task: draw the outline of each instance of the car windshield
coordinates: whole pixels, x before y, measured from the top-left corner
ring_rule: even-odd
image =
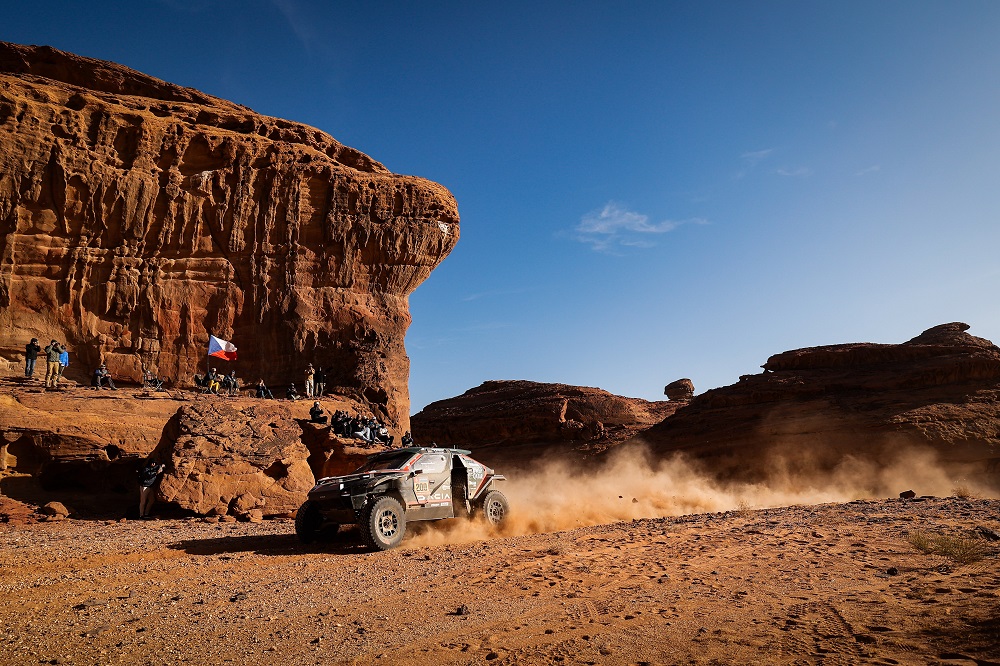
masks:
[[[403,468],[406,464],[415,454],[411,452],[396,452],[377,455],[370,459],[363,465],[357,469],[355,473],[362,473],[379,470],[393,470]]]

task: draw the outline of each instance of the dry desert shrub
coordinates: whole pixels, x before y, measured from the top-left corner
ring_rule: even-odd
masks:
[[[963,484],[960,484],[953,488],[951,492],[952,496],[963,499],[974,499],[977,497],[972,491],[969,487]]]
[[[959,564],[971,564],[995,555],[996,548],[986,540],[977,536],[971,537],[957,536],[916,531],[909,534],[907,540],[916,549],[926,554],[932,554],[945,557]]]

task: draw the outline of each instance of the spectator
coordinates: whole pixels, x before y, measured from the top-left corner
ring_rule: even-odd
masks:
[[[66,345],[61,345],[60,350],[59,363],[60,365],[58,375],[58,379],[61,380],[63,376],[64,371],[69,365],[69,357],[68,350]]]
[[[315,372],[312,364],[309,363],[305,372],[305,393],[307,397],[313,397],[314,391],[314,384]]]
[[[92,385],[96,390],[102,390],[105,384],[113,390],[117,390],[112,378],[104,363],[102,363],[95,371],[93,376]]]
[[[315,401],[311,409],[310,408],[311,423],[326,424],[328,419],[318,401]]]
[[[25,378],[32,378],[37,359],[38,353],[42,351],[37,338],[32,338],[30,342],[26,345],[25,364]]]
[[[49,345],[44,348],[47,360],[45,384],[46,388],[58,388],[59,371],[60,367],[59,362],[61,348],[58,342],[53,339]]]
[[[326,374],[322,366],[316,370],[314,378],[314,397],[323,397],[325,390]]]
[[[401,446],[405,448],[413,446],[414,442],[413,438],[410,431],[406,431],[404,435],[402,436],[401,441]]]
[[[239,396],[239,380],[234,369],[228,376],[224,376],[223,380],[225,389],[230,396]]]
[[[153,487],[165,468],[163,464],[151,459],[139,470],[140,501],[139,508],[140,518],[144,519],[150,517],[150,511],[155,501],[155,495]]]
[[[263,378],[260,378],[256,386],[256,397],[263,399],[274,399],[272,393],[269,389],[264,382]]]
[[[206,378],[206,391],[217,395],[220,389],[220,376],[216,368],[212,367]]]
[[[294,401],[300,398],[294,383],[292,383],[286,390],[286,399]]]

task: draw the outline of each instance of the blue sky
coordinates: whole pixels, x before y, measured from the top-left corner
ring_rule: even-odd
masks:
[[[757,371],[769,355],[798,347],[847,342],[902,342],[939,323],[965,320],[973,333],[1000,343],[1000,2],[811,2],[398,2],[151,0],[147,2],[7,2],[0,39],[54,47],[112,61],[249,106],[258,112],[312,124],[396,171],[439,181],[457,196],[463,233],[456,250],[411,297],[413,324],[407,336],[413,411],[492,379],[525,379],[594,386],[622,395],[660,400],[665,383],[688,376],[700,392]]]

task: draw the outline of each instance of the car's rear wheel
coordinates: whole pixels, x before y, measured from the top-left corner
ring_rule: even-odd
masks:
[[[405,511],[399,501],[389,496],[383,496],[368,505],[363,513],[363,519],[361,525],[362,536],[367,546],[380,550],[388,550],[399,545],[405,535],[406,527]]]
[[[507,519],[509,512],[509,505],[504,495],[499,490],[490,490],[484,497],[481,504],[482,512],[484,519],[492,525],[499,525]]]
[[[317,539],[322,523],[322,516],[317,505],[314,501],[306,500],[296,513],[295,526],[296,533],[301,543],[308,544],[313,542]]]

